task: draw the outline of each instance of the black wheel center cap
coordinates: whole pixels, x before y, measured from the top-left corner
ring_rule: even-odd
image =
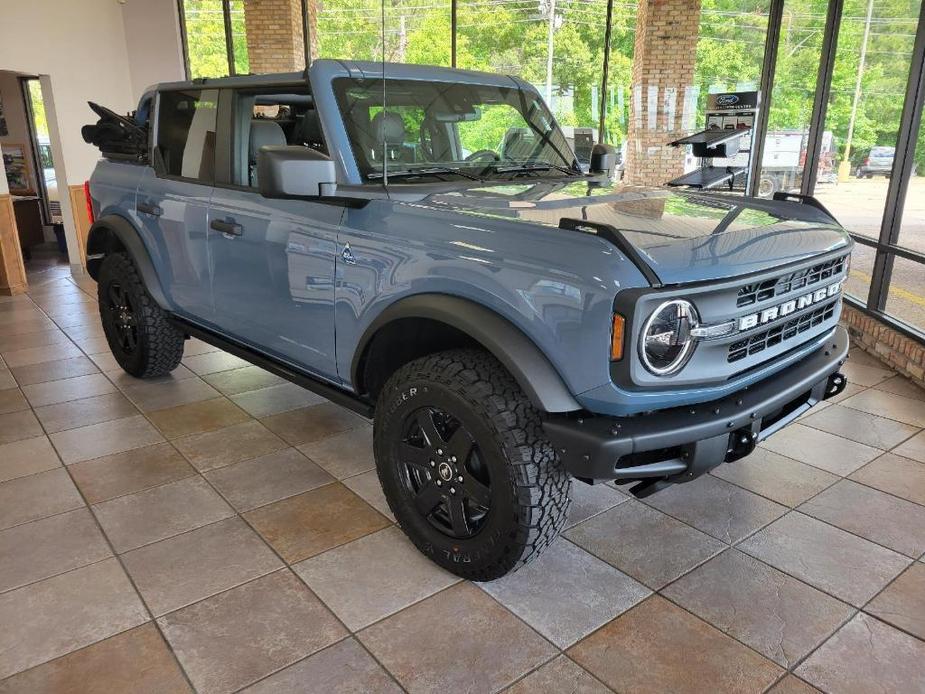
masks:
[[[439,475],[443,481],[450,481],[453,476],[453,470],[449,463],[445,462],[441,462],[437,469]]]

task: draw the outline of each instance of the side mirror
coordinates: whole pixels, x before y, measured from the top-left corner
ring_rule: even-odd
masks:
[[[618,156],[618,151],[614,146],[600,143],[594,145],[591,151],[590,165],[589,170],[591,174],[605,175],[608,177],[612,177],[616,168]]]
[[[333,195],[336,189],[336,172],[333,160],[329,157],[308,147],[281,145],[265,145],[259,149],[257,156],[257,173],[259,190],[262,196],[269,198],[312,197]]]

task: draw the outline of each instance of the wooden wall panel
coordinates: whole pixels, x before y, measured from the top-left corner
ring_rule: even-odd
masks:
[[[9,295],[25,292],[28,286],[17,230],[13,205],[11,196],[3,193],[0,197],[0,294]]]

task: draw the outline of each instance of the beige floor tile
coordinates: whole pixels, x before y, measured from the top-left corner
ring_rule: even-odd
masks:
[[[238,517],[234,517],[125,553],[122,558],[125,567],[154,616],[162,615],[281,568],[283,564],[263,541]]]
[[[3,352],[3,360],[10,369],[30,365],[83,356],[81,350],[69,341],[62,343]]]
[[[919,462],[925,463],[925,430],[893,449],[894,454],[915,460]]]
[[[850,604],[861,606],[874,596],[909,564],[910,559],[832,526],[797,512],[792,512],[738,545],[739,549]]]
[[[53,469],[61,465],[57,455],[46,436],[40,436],[33,438],[0,445],[0,482]]]
[[[416,549],[398,528],[391,527],[364,537],[294,565],[293,569],[351,631],[356,631],[429,596],[457,582],[458,578],[437,566]]]
[[[204,381],[211,385],[224,395],[229,396],[285,383],[284,379],[256,366],[251,365],[243,368],[207,374],[202,377]]]
[[[105,372],[116,370],[121,368],[117,359],[113,356],[111,352],[102,352],[89,355],[88,357],[92,362],[100,371]]]
[[[15,388],[19,385],[10,370],[2,363],[2,359],[0,359],[0,389],[5,390]]]
[[[119,392],[112,392],[100,395],[35,408],[35,413],[47,433],[51,433],[137,415],[138,411],[132,403]]]
[[[22,392],[19,388],[14,387],[8,389],[0,390],[0,414],[5,414],[29,409],[29,404]]]
[[[918,432],[919,428],[889,419],[839,405],[833,405],[803,420],[804,424],[872,447],[887,450],[895,446]]]
[[[895,694],[912,694],[921,691],[925,676],[925,643],[899,631],[861,612],[796,669],[795,673],[824,691],[842,694],[870,694],[874,682],[879,691]]]
[[[4,337],[10,337],[24,335],[33,333],[54,331],[58,329],[54,322],[46,318],[39,318],[17,321],[15,323],[4,326],[3,329]]]
[[[881,363],[876,365],[858,363],[855,359],[850,359],[844,365],[842,370],[848,378],[849,382],[857,384],[866,387],[873,386],[894,376],[894,372]]]
[[[608,694],[612,691],[605,686],[573,661],[564,655],[558,657],[530,674],[511,687],[505,690],[505,694],[525,694],[569,692],[571,694]]]
[[[174,444],[181,453],[200,471],[211,470],[254,458],[287,448],[286,443],[255,420],[249,420],[242,423],[212,431],[195,434],[177,439]]]
[[[102,560],[112,554],[91,513],[85,507],[72,511],[14,527],[0,532],[0,556],[3,560],[0,564],[0,593],[15,588]]]
[[[384,517],[341,484],[330,484],[314,490],[267,505],[245,514],[247,519],[288,563],[294,563],[386,527],[389,523]]]
[[[163,438],[153,426],[141,415],[133,416],[55,433],[50,435],[51,440],[65,464],[69,464],[135,449],[161,442]]]
[[[767,694],[822,694],[819,690],[791,674],[785,677],[769,690]]]
[[[123,391],[144,413],[216,398],[220,395],[216,390],[197,377],[153,382],[140,381],[123,385]]]
[[[850,480],[843,480],[801,506],[799,510],[802,512],[916,559],[925,552],[925,507],[913,503]]]
[[[647,498],[646,503],[726,543],[734,543],[784,514],[787,508],[710,475],[704,475],[688,483],[670,486]]]
[[[19,674],[0,683],[0,694],[27,692],[31,694],[61,694],[65,692],[79,692],[101,694],[133,691],[148,694],[179,694],[192,691],[177,663],[154,624],[148,623],[116,635]]]
[[[6,528],[78,508],[84,506],[83,500],[63,468],[56,469],[10,480],[0,484],[0,529]]]
[[[544,551],[543,555],[515,573],[480,586],[484,590],[560,648],[566,648],[647,597],[652,592],[643,585],[565,539],[560,539]]]
[[[730,549],[674,582],[663,590],[663,595],[787,669],[792,667],[848,620],[856,612],[853,608],[743,553]]]
[[[762,692],[784,673],[778,666],[699,619],[658,596],[653,596],[574,646],[567,654],[576,662],[615,690],[645,693],[675,692]]]
[[[249,419],[246,413],[225,398],[217,398],[159,410],[148,413],[150,420],[168,439],[175,439],[187,435],[212,431],[243,422]]]
[[[761,442],[761,447],[841,476],[846,476],[881,454],[881,450],[845,439],[839,436],[800,424],[792,424]]]
[[[851,475],[851,479],[921,505],[925,505],[925,464],[890,453],[886,453]]]
[[[0,445],[43,435],[44,431],[34,414],[29,409],[6,414],[0,414]]]
[[[891,378],[879,383],[875,387],[876,389],[910,398],[921,400],[925,400],[925,389],[917,385],[902,375],[896,375]]]
[[[325,403],[278,414],[262,419],[263,423],[291,445],[296,446],[316,440],[365,425],[367,421],[352,412],[331,403]]]
[[[759,447],[747,457],[734,462],[721,465],[711,471],[713,475],[789,507],[796,506],[837,481],[839,477],[820,469],[800,462]]]
[[[360,632],[359,639],[409,692],[452,691],[486,692],[497,691],[555,655],[555,648],[479,589],[469,583],[460,583]],[[425,651],[429,657],[422,659],[419,655]],[[452,623],[453,629],[444,628]]]
[[[152,386],[162,384],[166,384],[197,377],[190,370],[179,364],[173,371],[166,375],[152,378],[140,379],[135,377],[121,369],[121,367],[115,367],[111,370],[105,370],[105,375],[120,389],[125,390],[137,386]],[[95,359],[99,355],[94,355]]]
[[[284,383],[250,391],[231,396],[231,400],[254,417],[264,417],[303,407],[319,404],[326,402],[325,398],[293,383]]]
[[[389,507],[381,486],[376,469],[345,479],[341,482],[392,522],[397,522]]]
[[[854,384],[849,381],[842,393],[832,397],[825,401],[826,403],[833,404],[839,403],[867,389],[866,387]],[[815,411],[815,407],[810,411]]]
[[[189,357],[195,355],[221,351],[219,348],[195,338],[186,340],[184,348],[184,356]]]
[[[341,641],[271,676],[244,690],[248,694],[286,694],[297,691],[304,691],[307,683],[311,683],[311,690],[319,694],[341,692],[345,694],[352,693],[401,694],[402,690],[382,667],[352,637]]]
[[[925,428],[925,407],[920,399],[906,397],[873,389],[869,389],[864,392],[847,399],[842,405],[909,424],[916,427]]]
[[[333,477],[292,447],[249,460],[206,472],[205,476],[222,495],[241,513],[267,504],[311,490],[334,481]]]
[[[116,559],[112,558],[0,595],[0,623],[17,625],[16,629],[0,629],[0,679],[37,665],[146,622],[147,616],[141,602]]]
[[[24,386],[23,390],[33,408],[114,392],[116,390],[110,381],[101,373],[92,374],[42,383]]]
[[[67,336],[60,330],[56,328],[34,332],[28,332],[20,334],[6,333],[10,326],[6,325],[0,332],[0,355],[14,351],[65,343],[69,341]]]
[[[372,426],[361,426],[342,433],[299,446],[299,450],[338,479],[342,479],[375,469],[375,461],[373,451]]]
[[[866,606],[865,611],[925,641],[925,564],[917,562],[912,565]]]
[[[17,381],[21,386],[25,386],[57,380],[77,377],[97,373],[99,370],[91,360],[84,356],[48,362],[15,368],[12,372]]]
[[[565,536],[594,555],[653,589],[658,589],[724,549],[724,543],[637,501],[630,500],[566,531]]]
[[[315,596],[287,569],[258,579],[162,617],[158,621],[178,658],[198,691],[205,694],[230,692],[252,683],[321,649],[346,636],[346,632]]]
[[[203,526],[233,515],[233,511],[205,481],[198,477],[191,477],[126,496],[121,496],[94,506],[94,511],[102,526],[117,552],[123,552]]]
[[[81,462],[71,465],[68,470],[89,504],[93,504],[120,496],[133,493],[195,475],[195,470],[168,442]]]
[[[196,355],[184,356],[182,364],[198,375],[202,375],[210,373],[214,373],[248,366],[250,363],[243,359],[222,351],[215,351]]]

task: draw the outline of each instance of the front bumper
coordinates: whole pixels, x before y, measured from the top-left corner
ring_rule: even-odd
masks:
[[[756,444],[788,424],[819,402],[842,391],[847,379],[837,371],[847,358],[849,343],[847,331],[839,325],[818,350],[773,376],[720,399],[696,405],[671,408],[633,417],[551,415],[543,422],[544,429],[565,467],[572,475],[584,480],[635,480],[684,482],[693,479],[726,460],[734,460],[750,453]]]

